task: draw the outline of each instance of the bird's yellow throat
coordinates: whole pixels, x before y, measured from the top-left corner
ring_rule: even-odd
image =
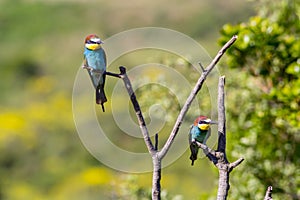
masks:
[[[210,126],[209,124],[198,124],[199,129],[204,130],[208,130]]]
[[[101,48],[101,45],[99,44],[85,44],[86,48],[90,50],[96,50]]]

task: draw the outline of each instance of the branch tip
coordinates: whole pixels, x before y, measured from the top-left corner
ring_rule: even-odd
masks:
[[[239,159],[232,163],[231,162],[229,167],[231,170],[241,164],[244,160],[244,158],[239,158]]]
[[[204,73],[206,71],[201,62],[198,63]]]
[[[155,146],[154,148],[157,152],[158,148],[158,133],[156,133],[155,136]]]
[[[272,200],[272,186],[269,186],[267,189],[264,199],[265,200]]]
[[[124,66],[120,66],[119,68],[120,72],[121,75],[126,74],[126,68]]]

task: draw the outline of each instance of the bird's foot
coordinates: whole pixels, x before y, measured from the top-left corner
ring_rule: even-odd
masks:
[[[90,71],[93,71],[93,68],[90,67],[85,65],[80,66],[84,69],[86,69]]]

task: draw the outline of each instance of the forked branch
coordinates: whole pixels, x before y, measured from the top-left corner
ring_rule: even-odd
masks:
[[[160,200],[161,184],[160,186],[161,174],[161,164],[162,160],[165,156],[170,148],[178,132],[182,122],[187,112],[196,96],[202,87],[203,84],[209,74],[216,65],[225,52],[236,40],[238,36],[233,36],[221,49],[209,65],[204,69],[202,65],[200,65],[203,71],[196,84],[194,88],[191,92],[180,112],[175,123],[173,128],[167,141],[160,152],[158,149],[158,134],[156,134],[155,139],[155,146],[151,141],[147,127],[138,102],[135,95],[130,81],[126,73],[125,67],[120,67],[120,74],[110,72],[106,72],[106,75],[116,77],[122,79],[129,95],[137,117],[144,140],[149,152],[152,157],[153,165],[152,195],[152,200]],[[200,143],[198,143],[204,150],[212,161],[217,165],[218,160],[214,158],[218,158],[219,152],[216,152],[210,149],[206,146]]]
[[[219,78],[218,97],[218,132],[219,136],[218,137],[218,147],[216,151],[212,150],[205,145],[200,143],[196,143],[200,149],[201,147],[207,156],[219,170],[219,184],[218,191],[217,200],[226,200],[230,186],[229,181],[229,175],[232,170],[236,167],[243,162],[244,158],[241,158],[236,161],[232,163],[229,163],[226,157],[226,126],[225,103],[225,77],[223,76]]]

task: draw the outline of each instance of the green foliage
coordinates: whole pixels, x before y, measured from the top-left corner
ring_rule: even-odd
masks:
[[[238,174],[239,180],[233,181],[245,182],[246,188],[240,187],[234,197],[242,195],[246,199],[259,199],[268,185],[273,185],[275,195],[282,199],[298,199],[300,195],[299,187],[300,183],[299,157],[300,151],[300,123],[300,60],[299,56],[300,48],[300,27],[299,18],[296,14],[300,8],[292,1],[265,1],[269,4],[273,4],[273,9],[267,13],[265,9],[263,14],[250,18],[248,22],[235,25],[225,25],[221,32],[222,36],[219,42],[222,44],[235,33],[240,38],[227,54],[227,62],[230,67],[242,71],[246,74],[235,78],[238,84],[232,79],[231,85],[237,92],[230,92],[230,104],[228,109],[230,117],[229,123],[235,139],[241,138],[231,149],[235,152],[234,156],[245,156],[247,163],[243,168],[242,181]],[[255,191],[259,191],[261,195],[257,196]]]

